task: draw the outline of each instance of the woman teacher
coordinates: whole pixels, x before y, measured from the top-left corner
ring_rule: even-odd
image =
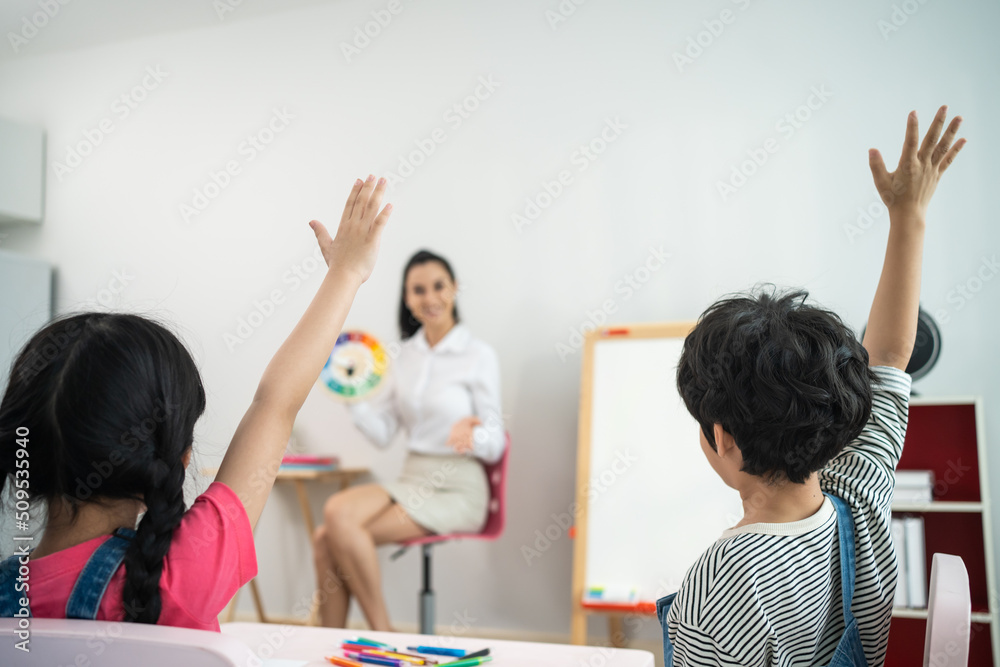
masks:
[[[323,525],[314,534],[314,552],[319,590],[319,615],[322,626],[345,627],[351,595],[356,598],[372,630],[391,630],[382,590],[376,547],[429,535],[480,531],[488,514],[489,484],[481,462],[494,463],[501,458],[506,443],[500,404],[499,364],[495,351],[458,322],[455,275],[446,259],[422,250],[409,259],[404,271],[398,321],[403,341],[384,388],[373,401],[352,404],[350,410],[356,426],[375,444],[386,447],[400,428],[406,430],[408,454],[401,477],[395,482],[354,486],[329,497],[324,507]]]

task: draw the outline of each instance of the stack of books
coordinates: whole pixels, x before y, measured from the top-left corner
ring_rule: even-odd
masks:
[[[895,470],[895,488],[893,498],[893,503],[928,503],[933,501],[934,473],[930,470]]]
[[[299,454],[288,454],[283,457],[281,464],[281,469],[286,470],[310,470],[325,471],[338,469],[339,463],[339,458],[332,456],[322,456]]]
[[[917,515],[891,519],[892,537],[896,553],[898,573],[894,604],[897,608],[914,608],[923,609],[927,607],[927,585],[926,552],[924,530],[924,519]]]

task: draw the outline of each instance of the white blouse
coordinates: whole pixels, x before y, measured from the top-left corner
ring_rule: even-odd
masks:
[[[453,425],[461,419],[475,415],[483,423],[473,429],[473,455],[487,463],[494,463],[501,458],[506,442],[500,403],[500,383],[498,358],[492,347],[477,338],[462,324],[457,324],[431,349],[422,328],[401,344],[398,357],[392,360],[385,386],[373,400],[351,404],[349,409],[355,424],[368,438],[381,447],[387,447],[401,426],[408,432],[408,449],[413,452],[434,455],[455,454],[455,450],[446,444]]]

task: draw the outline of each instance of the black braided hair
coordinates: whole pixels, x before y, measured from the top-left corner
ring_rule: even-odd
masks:
[[[147,509],[125,557],[126,576],[123,595],[126,621],[157,623],[161,609],[159,585],[165,555],[184,511],[184,459],[192,444],[194,425],[205,408],[205,394],[194,360],[180,341],[166,328],[146,318],[129,314],[85,313],[56,320],[35,334],[16,358],[0,407],[0,490],[16,470],[18,435],[27,429],[31,476],[30,499],[65,503],[74,516],[82,504],[109,499],[133,499],[144,503]]]

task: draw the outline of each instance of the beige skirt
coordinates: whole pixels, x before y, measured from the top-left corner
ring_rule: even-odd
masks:
[[[487,519],[489,500],[488,481],[483,466],[477,459],[461,455],[427,455],[410,452],[406,460],[401,477],[394,482],[386,483],[382,485],[392,498],[416,523],[434,533],[440,535],[461,532],[479,532]]]

